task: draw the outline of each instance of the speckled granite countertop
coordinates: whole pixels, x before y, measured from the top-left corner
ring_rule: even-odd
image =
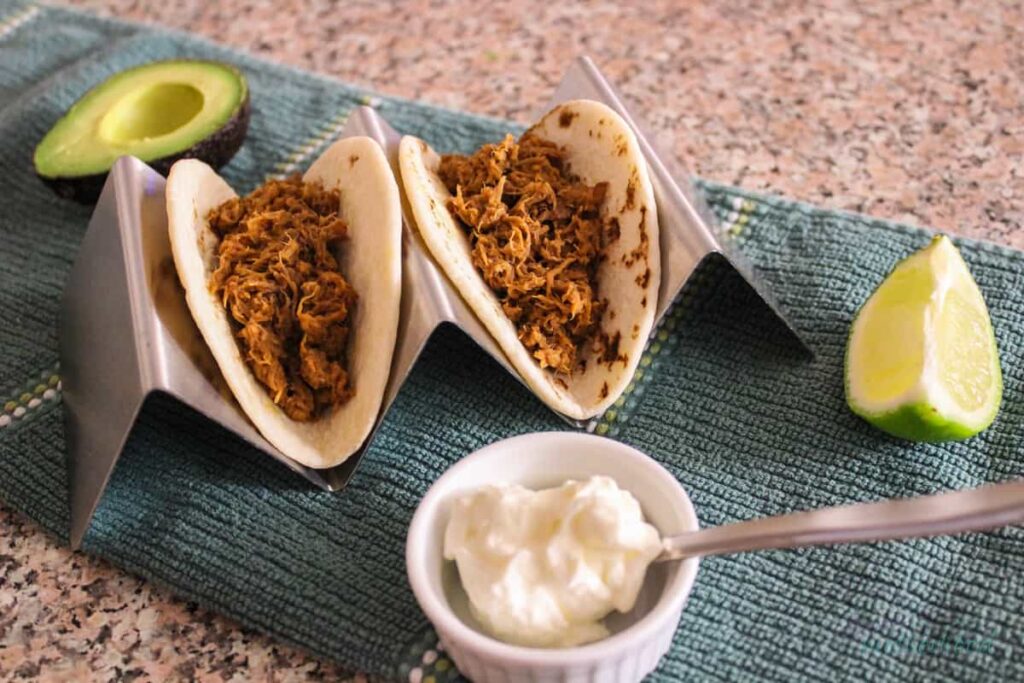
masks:
[[[72,4],[112,15],[190,30],[253,53],[331,75],[378,91],[522,121],[544,103],[568,61],[577,53],[588,52],[699,174],[713,180],[1024,247],[1024,6],[1017,2],[936,0],[931,1],[647,3],[641,11],[620,0],[578,4],[524,0],[479,11],[472,2],[353,2],[335,6],[325,1],[71,0]],[[67,680],[319,680],[343,677],[341,670],[193,606],[102,562],[68,552],[19,515],[0,505],[0,678],[34,676]]]

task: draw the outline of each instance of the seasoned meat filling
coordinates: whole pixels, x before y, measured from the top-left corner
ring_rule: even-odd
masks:
[[[209,226],[221,239],[218,248],[218,264],[209,281],[210,290],[220,296],[228,312],[245,362],[276,404],[293,420],[308,421],[349,400],[354,393],[346,369],[346,348],[357,294],[340,272],[334,251],[347,235],[347,225],[339,216],[340,193],[304,182],[296,175],[284,180],[272,180],[245,197],[232,199],[208,213]]]
[[[516,324],[519,339],[540,365],[557,373],[571,374],[584,345],[597,329],[606,303],[598,298],[596,274],[605,240],[614,238],[614,230],[605,231],[600,211],[608,186],[604,182],[591,187],[571,176],[564,161],[562,149],[527,132],[517,142],[510,134],[501,143],[485,145],[472,155],[445,155],[440,162],[439,175],[452,195],[447,208],[460,220],[469,237],[472,250],[472,262],[499,299],[506,315]]]

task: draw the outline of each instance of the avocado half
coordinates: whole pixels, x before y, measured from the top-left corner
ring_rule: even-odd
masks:
[[[165,175],[176,160],[195,157],[218,169],[232,158],[244,140],[250,119],[249,91],[245,76],[233,66],[213,61],[175,60],[149,63],[118,73],[90,90],[75,103],[38,144],[33,156],[36,174],[60,196],[85,203],[96,202],[113,162],[123,155],[134,155]]]

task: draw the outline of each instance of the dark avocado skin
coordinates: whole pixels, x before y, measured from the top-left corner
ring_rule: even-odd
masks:
[[[155,170],[165,176],[176,161],[188,158],[195,158],[203,161],[213,168],[218,169],[230,161],[243,143],[249,126],[251,108],[249,94],[233,116],[218,130],[184,151],[147,162]],[[107,178],[108,172],[85,176],[65,177],[53,177],[37,176],[60,197],[85,204],[94,204],[101,193]]]

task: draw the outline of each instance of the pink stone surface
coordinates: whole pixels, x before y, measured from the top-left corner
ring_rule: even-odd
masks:
[[[987,0],[911,2],[889,0],[847,1],[653,2],[524,0],[481,4],[460,0],[446,2],[198,1],[73,0],[75,4],[114,15],[189,30],[252,53],[330,75],[377,91],[526,122],[545,102],[567,64],[576,54],[589,53],[658,131],[667,135],[697,174],[717,181],[1024,247],[1024,129],[1024,3]]]
[[[578,53],[590,54],[698,174],[713,180],[1024,248],[1024,45],[1024,3],[989,1],[664,2],[561,2],[522,0],[514,3],[432,2],[314,2],[72,0],[71,4],[113,16],[184,29],[261,56],[330,75],[377,91],[525,122],[545,102],[567,63]],[[103,562],[67,551],[21,516],[0,505],[0,678],[28,675],[57,680],[146,679],[157,680],[335,680],[343,671],[178,599]]]
[[[240,626],[227,618],[175,598],[161,589],[100,560],[67,550],[28,519],[0,504],[0,680],[97,681],[309,681],[346,679],[345,670]]]

